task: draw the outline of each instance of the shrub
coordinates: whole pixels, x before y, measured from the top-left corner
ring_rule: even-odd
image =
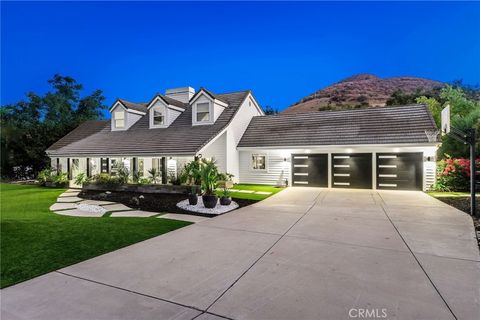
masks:
[[[52,173],[53,173],[52,169],[48,168],[46,168],[39,172],[37,179],[41,184],[45,184],[47,182],[51,182],[52,180]]]
[[[150,180],[155,184],[159,181],[160,175],[159,171],[155,168],[151,168],[148,172],[150,176]]]
[[[86,183],[88,183],[91,179],[88,177],[87,177],[85,173],[79,173],[75,178],[74,184],[81,186]]]
[[[149,178],[139,178],[138,180],[138,184],[144,185],[149,184],[153,183],[151,182],[153,181]]]
[[[52,175],[52,181],[57,184],[67,184],[69,181],[67,173],[60,173]]]
[[[117,173],[117,178],[120,184],[127,184],[129,179],[129,169],[122,163],[118,166]]]
[[[196,185],[200,185],[201,176],[200,173],[200,165],[201,167],[200,161],[196,160],[193,160],[186,164],[183,169],[181,176],[181,182],[184,184]]]
[[[121,184],[121,180],[119,177],[115,177],[111,176],[108,174],[103,173],[96,175],[93,179],[93,181],[95,184],[108,186],[110,187],[117,186]]]
[[[463,158],[454,158],[448,157],[442,160],[437,163],[437,180],[435,184],[434,189],[438,191],[466,191],[470,190],[470,160]],[[477,170],[479,169],[480,159],[477,158],[476,161]]]

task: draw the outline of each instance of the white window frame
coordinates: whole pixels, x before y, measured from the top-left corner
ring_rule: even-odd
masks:
[[[262,153],[252,153],[250,156],[250,162],[249,166],[251,171],[256,172],[268,172],[268,163],[269,159],[268,154]],[[253,157],[256,157],[254,156],[260,157],[264,157],[265,159],[265,168],[263,169],[258,169],[253,167]]]
[[[117,129],[125,129],[126,125],[127,117],[126,113],[123,109],[122,111],[114,111],[113,116],[114,128]],[[117,123],[118,120],[123,120],[123,126],[118,126]],[[123,114],[123,119],[117,119],[117,115],[120,115],[118,114]]]
[[[214,123],[214,116],[213,103],[210,101],[199,101],[194,104],[193,108],[192,121],[193,125],[210,125]],[[209,120],[201,121],[197,121],[197,113],[198,104],[208,104]]]
[[[195,117],[195,122],[200,123],[207,123],[212,122],[212,114],[210,106],[211,105],[210,102],[200,102],[196,104]],[[199,110],[198,109],[200,105],[206,105],[208,111],[207,112],[203,112],[201,113],[205,113],[208,115],[208,119],[204,120],[199,120],[198,117]]]
[[[150,128],[164,128],[168,127],[168,121],[169,115],[168,108],[164,105],[160,103],[151,107],[149,111],[150,112],[149,116],[150,120]],[[159,110],[162,112],[163,116],[163,124],[154,124],[154,114],[155,110]]]

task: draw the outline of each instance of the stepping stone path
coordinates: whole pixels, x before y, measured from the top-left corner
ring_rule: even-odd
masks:
[[[107,212],[111,212],[110,217],[149,217],[159,215],[159,213],[132,209],[120,203],[108,201],[92,200],[86,200],[78,197],[80,190],[69,189],[57,197],[57,202],[50,207],[50,210],[59,215],[81,217],[103,217]],[[166,214],[160,217],[164,218],[194,222],[203,221],[201,220],[209,218],[185,214]]]
[[[157,212],[151,212],[139,210],[132,210],[128,211],[120,211],[114,212],[109,216],[114,217],[148,217],[160,214]]]

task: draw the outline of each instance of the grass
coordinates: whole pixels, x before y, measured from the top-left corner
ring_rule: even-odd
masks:
[[[470,193],[468,192],[445,192],[435,191],[431,191],[426,193],[433,197],[470,197]],[[480,194],[476,194],[476,198],[480,196]]]
[[[237,184],[231,189],[245,190],[249,190],[266,192],[270,192],[272,193],[267,195],[250,193],[231,192],[230,195],[233,198],[253,200],[263,200],[274,194],[284,190],[284,188],[266,185],[246,184]],[[217,191],[217,195],[221,196],[223,191]]]
[[[29,185],[22,185],[0,184],[1,215],[0,219],[1,233],[0,237],[1,259],[1,276],[0,287],[5,287],[49,272],[132,244],[176,229],[191,224],[188,222],[154,218],[95,218],[60,216],[49,211],[49,207],[64,190],[47,188]]]

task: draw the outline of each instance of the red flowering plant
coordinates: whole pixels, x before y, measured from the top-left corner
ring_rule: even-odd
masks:
[[[470,166],[470,160],[463,158],[452,158],[448,155],[447,158],[442,160],[437,163],[437,180],[434,189],[440,191],[468,191],[470,188],[470,177],[471,173]],[[480,168],[480,158],[476,158],[476,162],[477,172]]]

